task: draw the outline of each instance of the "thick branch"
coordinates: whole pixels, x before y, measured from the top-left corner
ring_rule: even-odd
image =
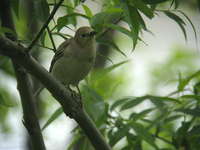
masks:
[[[45,147],[43,139],[36,112],[36,110],[34,102],[34,98],[30,87],[31,83],[28,77],[28,75],[22,67],[20,66],[12,59],[12,61],[16,75],[18,85],[18,89],[20,94],[22,105],[24,117],[24,124],[26,127],[29,133],[32,145],[34,150],[45,150]],[[14,31],[15,33],[15,28],[13,22],[10,7],[10,1],[8,0],[2,0],[1,3],[0,10],[2,26],[5,27],[6,27]],[[10,39],[15,41],[17,38],[17,37],[11,34],[6,34],[6,36]]]
[[[29,134],[32,146],[34,150],[45,150],[45,147],[44,142],[42,136],[41,130],[39,125],[37,113],[36,108],[34,101],[34,96],[33,98],[32,92],[30,87],[31,85],[30,78],[23,68],[14,63],[14,66],[16,74],[18,84],[18,88],[20,95],[22,104],[23,112],[23,122],[25,127],[26,127]]]
[[[5,38],[1,37],[0,38],[0,54],[6,55],[7,56],[13,59],[18,63],[24,67],[27,71],[33,75],[46,87],[62,106],[65,114],[75,119],[80,126],[88,137],[95,148],[97,150],[111,150],[111,149],[108,144],[107,144],[98,130],[87,114],[81,106],[79,102],[79,99],[71,97],[70,91],[69,91],[61,84],[39,64],[28,54],[24,52],[28,50],[26,49],[17,45],[13,42]]]

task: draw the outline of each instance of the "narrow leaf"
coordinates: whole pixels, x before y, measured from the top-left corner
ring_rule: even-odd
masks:
[[[126,97],[128,98],[123,98],[115,101],[111,106],[110,110],[112,111],[119,106],[123,104],[127,101],[130,101],[132,97]]]
[[[150,99],[161,101],[172,102],[178,103],[181,103],[179,100],[174,98],[168,97],[157,96],[148,95],[146,96]]]
[[[173,115],[175,116],[171,116],[165,119],[164,122],[167,123],[171,122],[184,116],[180,115]]]
[[[153,111],[155,108],[150,108],[148,109],[141,111],[143,112],[137,113],[133,113],[129,116],[129,120],[130,119],[134,121],[137,121],[138,119],[143,118],[149,113]]]
[[[178,91],[183,91],[186,85],[188,85],[188,84],[192,79],[197,77],[200,76],[200,70],[198,70],[198,71],[188,77],[184,79],[181,79],[181,77],[178,85]]]
[[[124,34],[125,34],[131,38],[133,38],[132,35],[131,31],[130,31],[125,28],[118,25],[112,24],[105,24],[105,27],[111,28],[120,32]]]
[[[87,5],[82,4],[82,6],[87,16],[91,18],[93,16],[92,12],[88,6],[87,8]]]
[[[96,31],[101,32],[102,32],[105,27],[105,24],[110,24],[114,23],[114,22],[119,19],[115,19],[118,18],[122,17],[121,16],[121,12],[119,11],[103,11],[105,12],[101,12],[94,15],[90,20],[90,24]]]
[[[43,131],[47,126],[48,126],[56,119],[63,113],[62,107],[61,107],[57,109],[50,117],[47,121],[42,128]]]
[[[191,115],[196,117],[200,117],[200,109],[199,108],[196,108],[192,109],[177,109],[176,111],[185,113],[186,114]]]
[[[133,129],[141,139],[145,141],[155,148],[158,149],[157,145],[155,144],[154,137],[148,132],[149,131],[145,129],[142,124],[137,123],[136,124],[133,120],[130,125],[131,125]]]
[[[123,138],[124,138],[129,130],[130,129],[126,126],[124,127],[119,129],[118,131],[114,132],[114,135],[113,133],[112,138],[111,137],[109,143],[113,148],[113,146]]]
[[[113,41],[106,40],[100,39],[98,40],[97,41],[97,42],[111,47],[118,51],[120,53],[124,56],[127,57],[125,53],[122,51],[120,49]]]
[[[184,35],[186,42],[187,40],[187,36],[186,31],[184,25],[185,27],[185,23],[180,17],[173,13],[169,11],[164,11],[164,12],[166,15],[177,23],[181,29]]]
[[[134,0],[129,3],[131,4],[136,8],[138,9],[145,15],[149,18],[152,19],[154,15],[153,16],[153,12],[143,1],[139,0]]]
[[[139,34],[139,21],[138,12],[136,8],[135,7],[131,7],[128,2],[129,1],[123,1],[122,4],[123,10],[124,8],[125,17],[129,26],[131,30],[132,37],[133,43],[133,50],[134,50],[138,40]]]
[[[189,99],[193,99],[199,101],[200,101],[200,95],[184,95],[179,98]]]
[[[121,111],[132,108],[143,102],[147,97],[145,96],[141,97],[138,97],[131,99],[122,105],[121,109],[119,110]]]
[[[197,43],[197,32],[194,25],[190,19],[183,11],[179,10],[177,11],[179,12],[187,19],[191,26],[193,30],[195,37],[196,45]]]

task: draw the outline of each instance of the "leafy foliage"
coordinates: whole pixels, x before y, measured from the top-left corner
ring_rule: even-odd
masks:
[[[109,143],[114,149],[119,147],[123,150],[142,150],[151,148],[158,150],[170,149],[171,150],[179,149],[196,150],[200,147],[199,141],[200,137],[200,126],[199,122],[200,112],[199,110],[200,94],[199,70],[189,76],[185,77],[179,76],[178,85],[174,95],[168,96],[160,96],[147,94],[143,96],[129,96],[113,99],[112,94],[120,82],[116,83],[116,78],[123,81],[124,74],[120,74],[115,78],[111,73],[115,69],[128,62],[126,60],[100,70],[94,70],[86,80],[86,83],[82,85],[81,89],[85,108],[100,130],[106,137]],[[180,0],[109,0],[102,3],[102,10],[96,13],[86,2],[79,0],[65,0],[60,9],[60,13],[56,13],[57,17],[53,17],[48,25],[51,36],[59,36],[64,38],[72,36],[63,33],[63,29],[70,28],[77,28],[79,25],[79,18],[85,18],[91,26],[98,32],[97,38],[97,42],[111,47],[127,58],[127,54],[112,40],[104,40],[104,35],[111,29],[126,35],[132,40],[132,46],[134,50],[137,45],[138,41],[142,41],[142,32],[150,32],[146,23],[146,19],[151,20],[162,12],[170,19],[177,23],[187,41],[186,21],[190,24],[193,30],[196,41],[197,39],[197,32],[190,18],[184,12],[177,10]],[[12,0],[11,2],[18,36],[20,40],[19,44],[26,45],[32,41],[28,41],[26,44],[20,41],[27,41],[26,33],[30,27],[30,22],[39,22],[38,26],[41,27],[47,20],[50,14],[51,7],[56,5],[56,1],[38,0],[33,1],[33,6],[31,14],[32,18],[27,18],[24,12],[31,13],[23,7],[22,1]],[[7,91],[0,88],[0,109],[1,127],[6,129],[7,125],[6,118],[10,108],[7,106],[12,106],[12,101]],[[74,136],[67,150],[73,149],[74,145],[79,144],[83,150],[88,150],[92,149],[85,135],[79,127],[74,129]],[[0,71],[15,79],[11,64],[7,58],[0,56]],[[58,108],[49,118],[43,127],[44,130],[47,127],[63,113],[62,108]],[[44,30],[37,45],[50,49],[49,44],[49,38]],[[16,34],[12,31],[6,28],[0,27],[0,34]],[[169,9],[159,10],[160,6],[166,3],[171,5]],[[194,89],[186,93],[187,86]],[[166,68],[170,66],[172,64],[167,64]],[[64,10],[65,14],[61,14]],[[147,108],[145,104],[149,104]],[[79,11],[80,8],[84,11]]]

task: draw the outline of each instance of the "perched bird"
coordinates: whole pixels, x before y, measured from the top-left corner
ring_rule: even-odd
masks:
[[[63,42],[58,48],[52,60],[49,72],[58,80],[63,84],[68,87],[71,85],[78,87],[78,83],[85,78],[92,68],[94,64],[96,55],[96,48],[95,35],[96,33],[92,28],[84,26],[85,27],[80,27],[76,32],[74,37]],[[35,95],[39,95],[38,94],[37,90]]]
[[[81,27],[76,31],[75,36],[75,37],[68,40],[67,40],[60,45],[51,63],[50,71],[52,75],[62,83],[65,85],[76,85],[83,79],[84,79],[89,72],[93,66],[95,61],[96,53],[95,39],[94,36],[96,32],[91,28],[89,27]]]

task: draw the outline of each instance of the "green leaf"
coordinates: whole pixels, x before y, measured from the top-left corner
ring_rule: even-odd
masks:
[[[66,6],[67,9],[66,10],[67,14],[74,14],[75,12],[74,13],[75,9],[75,5],[73,5],[73,1],[69,0],[65,0],[65,2],[67,5],[66,4],[67,8]],[[76,16],[72,16],[67,19],[68,24],[70,24],[74,26],[78,25],[77,24]]]
[[[148,97],[144,96],[141,96],[143,97],[139,97],[133,98],[128,101],[122,105],[120,111],[126,110],[132,108],[141,103]]]
[[[131,3],[130,4],[134,6],[134,7],[138,9],[145,15],[149,18],[152,19],[154,15],[152,10],[143,2],[140,0],[133,0],[129,2]]]
[[[133,42],[133,50],[134,50],[138,40],[139,36],[139,20],[140,20],[138,16],[138,12],[136,8],[135,7],[131,7],[128,2],[129,1],[125,1],[123,0],[121,4],[122,4],[122,9],[123,7],[125,15],[125,19],[126,19],[129,26],[131,30],[131,34]]]
[[[157,149],[158,149],[157,145],[155,143],[154,137],[150,134],[152,133],[147,132],[149,131],[145,129],[142,124],[137,123],[133,121],[129,124],[131,125],[133,129],[141,139],[145,141],[152,146]]]
[[[200,109],[199,108],[189,109],[185,108],[187,109],[176,109],[176,111],[185,113],[186,114],[191,115],[196,117],[200,117]]]
[[[97,42],[102,44],[105,45],[110,46],[116,50],[124,56],[127,57],[125,53],[122,51],[120,49],[113,41],[106,40],[100,39],[98,39]]]
[[[146,115],[156,109],[154,108],[150,108],[145,110],[144,110],[139,113],[133,113],[129,116],[129,120],[130,119],[134,121],[138,121],[137,120],[145,117]]]
[[[189,99],[193,99],[199,101],[200,101],[200,95],[184,95],[179,98]]]
[[[107,27],[118,31],[125,34],[131,38],[132,39],[133,38],[132,35],[131,31],[130,31],[125,28],[118,25],[112,24],[105,24],[105,27]]]
[[[92,17],[90,21],[90,25],[98,32],[102,32],[105,27],[106,24],[111,24],[113,23],[121,17],[121,12],[115,11],[104,11],[106,12],[101,12],[96,14]]]
[[[163,109],[162,113],[154,119],[152,120],[142,120],[150,123],[148,126],[148,127],[145,128],[148,130],[149,130],[155,126],[157,126],[159,124],[160,126],[161,121],[162,123],[164,119],[168,116],[170,112],[164,109]]]
[[[178,91],[183,91],[186,85],[188,85],[189,82],[194,78],[198,77],[200,74],[200,70],[198,70],[198,71],[188,77],[184,79],[181,79],[180,77],[178,87]]]
[[[112,147],[123,138],[124,138],[129,130],[129,127],[125,126],[123,126],[123,127],[114,132],[110,138],[108,139],[110,140],[109,143],[111,147]]]
[[[90,21],[90,25],[98,32],[102,31],[104,27],[105,22],[109,22],[106,20],[108,20],[107,16],[108,18],[108,13],[102,12],[100,13],[98,13],[93,16]]]
[[[178,104],[182,103],[177,99],[168,97],[157,96],[147,95],[147,99],[148,98],[151,100],[162,101],[167,102],[171,102],[180,103]]]
[[[127,101],[130,101],[132,97],[125,97],[127,98],[123,98],[115,101],[111,106],[110,110],[112,111],[119,106],[123,104]]]
[[[79,16],[87,19],[91,19],[87,16],[79,13],[73,13],[71,14],[70,14],[63,16],[59,18],[58,17],[57,24],[57,28],[59,32],[64,26],[65,26],[72,23],[70,21],[69,19],[72,17],[74,17]]]
[[[145,30],[147,30],[147,28],[144,20],[140,14],[141,13],[137,12],[138,18],[139,23],[140,22],[141,27]],[[141,39],[140,38],[140,40],[141,40]]]
[[[173,115],[175,116],[171,116],[165,119],[164,122],[167,123],[168,123],[175,120],[180,118],[184,116],[181,115]]]
[[[193,30],[195,37],[196,45],[197,43],[197,32],[194,25],[190,19],[183,11],[179,10],[177,11],[179,12],[187,19],[191,26]]]
[[[187,134],[189,129],[191,125],[191,122],[182,122],[182,126],[179,128],[178,129],[173,136],[172,140],[173,138],[173,144],[177,147],[175,148],[181,147],[181,146],[183,143],[184,141],[185,143],[188,136]]]
[[[63,111],[62,107],[61,107],[57,109],[50,117],[47,121],[42,128],[43,131],[47,126],[48,126],[55,120],[63,113]]]
[[[142,141],[139,136],[134,135],[134,134],[129,132],[129,134],[128,132],[126,136],[128,143],[129,149],[126,149],[129,150],[131,149],[132,150],[131,148],[133,148],[133,150],[138,150],[142,150]]]
[[[187,40],[187,36],[186,31],[184,25],[185,27],[185,23],[180,17],[173,13],[169,11],[164,11],[164,12],[166,15],[177,23],[181,29],[184,35],[186,42]]]
[[[87,8],[87,5],[82,4],[82,6],[87,16],[91,18],[93,16],[92,12],[88,6]]]

